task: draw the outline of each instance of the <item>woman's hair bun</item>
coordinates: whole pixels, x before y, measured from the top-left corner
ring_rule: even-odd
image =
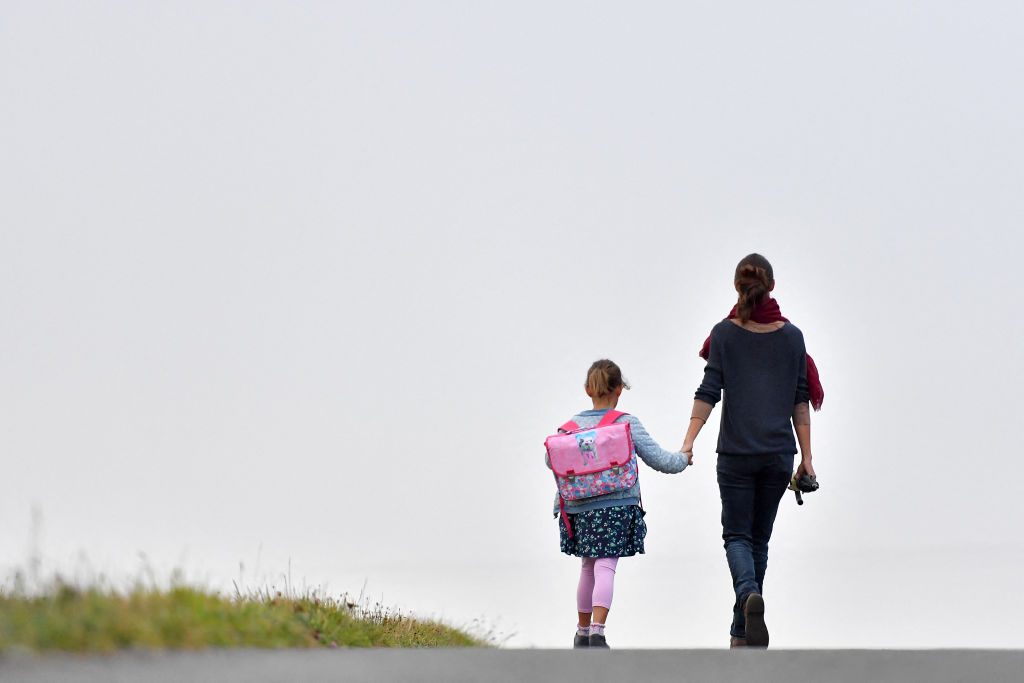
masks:
[[[773,272],[771,265],[765,257],[755,253],[749,255],[740,261],[736,268],[734,282],[739,296],[737,304],[737,315],[742,323],[746,323],[750,318],[754,307],[764,299],[771,289],[774,282]]]

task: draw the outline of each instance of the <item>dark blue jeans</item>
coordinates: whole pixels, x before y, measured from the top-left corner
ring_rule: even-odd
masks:
[[[775,455],[741,455],[719,454],[717,465],[717,476],[722,503],[723,539],[736,597],[730,634],[738,638],[745,638],[745,621],[742,608],[747,596],[752,592],[763,593],[763,582],[767,566],[768,546],[779,504],[791,478],[795,456],[791,454]]]

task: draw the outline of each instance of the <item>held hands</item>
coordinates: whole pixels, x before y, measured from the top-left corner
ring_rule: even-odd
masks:
[[[693,447],[692,443],[686,444],[685,442],[684,445],[680,448],[680,452],[687,456],[688,466],[693,465]]]

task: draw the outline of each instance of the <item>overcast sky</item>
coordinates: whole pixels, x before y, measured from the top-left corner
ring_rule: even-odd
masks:
[[[811,427],[821,492],[781,504],[765,592],[773,645],[781,647],[1022,647],[1024,598],[1012,588],[1024,560],[1020,427],[1022,247],[1024,168],[1024,9],[1016,2],[641,2],[67,2],[5,0],[0,9],[0,568],[7,581],[38,552],[44,571],[122,581],[173,570],[216,589],[274,584],[353,593],[428,616],[496,630],[510,646],[568,647],[574,627],[576,559],[559,554],[543,438],[589,402],[582,389],[586,368],[599,356],[617,360],[634,387],[621,401],[666,448],[680,446],[704,365],[696,351],[735,301],[730,279],[737,259],[756,250],[773,261],[781,310],[802,329],[827,396]],[[718,410],[696,444],[694,467],[677,476],[641,471],[648,526],[647,554],[620,562],[608,634],[612,646],[726,647],[732,595],[721,539],[714,475]]]

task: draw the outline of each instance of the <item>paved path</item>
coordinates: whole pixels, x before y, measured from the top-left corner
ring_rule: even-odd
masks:
[[[232,650],[193,652],[139,652],[109,656],[34,655],[19,653],[0,655],[0,683],[179,683],[282,682],[295,683],[337,681],[359,682],[425,681],[448,682],[578,681],[704,683],[709,681],[822,682],[868,682],[931,683],[952,681],[1019,682],[1024,680],[1024,650],[945,650],[923,651],[839,650],[730,652],[726,650],[616,650],[609,652],[574,652],[570,650],[343,649],[339,650]]]

